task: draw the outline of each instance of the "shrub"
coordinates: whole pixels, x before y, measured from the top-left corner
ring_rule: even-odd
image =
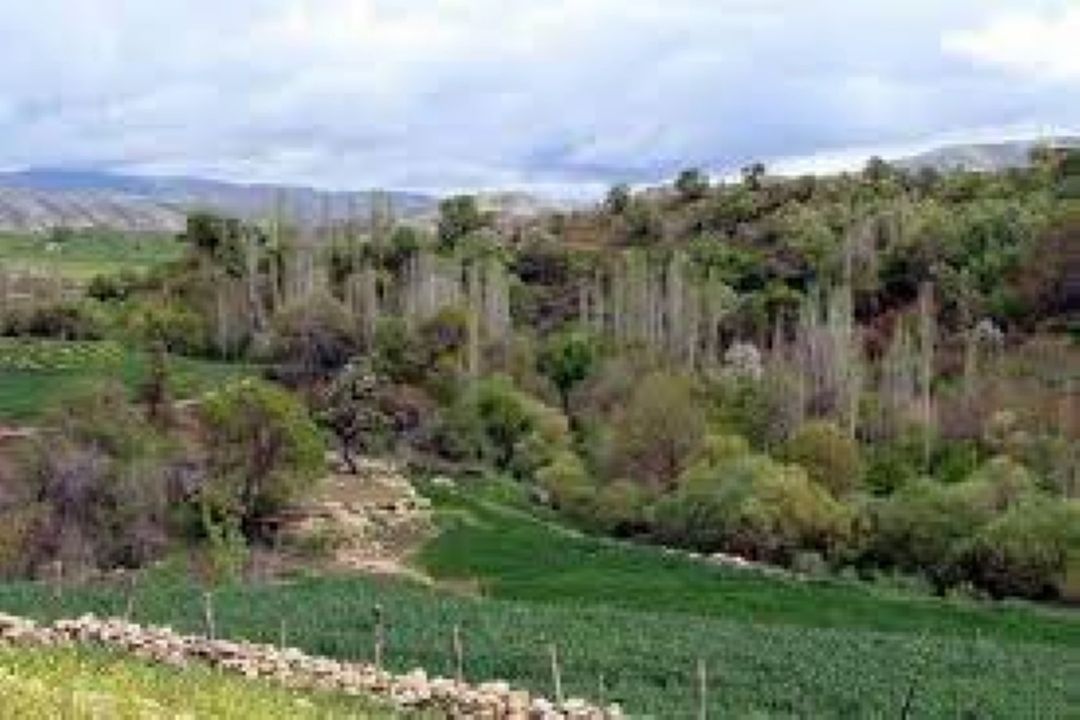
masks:
[[[137,567],[159,556],[167,544],[167,525],[174,460],[167,447],[129,401],[123,388],[107,386],[71,400],[48,423],[53,431],[37,438],[32,446],[23,475],[33,509],[23,533],[25,542],[21,568],[30,571],[58,558],[73,571],[96,568]]]
[[[0,317],[0,335],[71,340],[97,340],[103,338],[103,323],[88,303],[59,303],[50,305],[38,306],[25,310],[9,312]]]
[[[851,511],[830,496],[827,490],[813,482],[800,467],[781,465],[764,455],[732,455],[717,463],[703,461],[694,466],[681,478],[678,491],[658,503],[653,514],[658,533],[664,540],[709,551],[722,550],[761,560],[789,563],[798,551],[813,550],[828,556],[837,552],[851,534],[854,519]]]
[[[536,477],[539,486],[547,493],[553,507],[573,518],[591,518],[593,514],[592,506],[595,496],[595,488],[582,462],[572,451],[563,450],[554,457],[551,463],[538,470]]]
[[[1044,598],[1060,595],[1063,591],[1070,560],[1080,548],[1080,505],[1076,501],[1062,502],[1046,496],[1027,496],[982,529],[964,551],[962,561],[971,581],[998,597],[1013,596]]]
[[[600,530],[620,536],[633,535],[646,529],[645,510],[648,503],[648,494],[637,484],[623,479],[604,486],[597,492],[594,509],[594,521]]]
[[[811,479],[825,487],[836,496],[841,496],[856,488],[861,476],[861,458],[857,442],[833,423],[826,421],[813,421],[803,425],[788,442],[784,450],[784,458],[805,468]]]
[[[258,535],[258,521],[283,507],[318,478],[324,466],[324,447],[317,428],[302,404],[287,392],[266,382],[248,379],[233,383],[205,397],[200,412],[210,474],[202,499],[210,503],[219,515],[238,517],[243,533],[249,538]]]
[[[158,342],[164,343],[169,352],[190,355],[205,353],[209,346],[209,331],[205,318],[186,305],[161,299],[139,305],[128,319],[128,330],[139,344],[146,345]]]
[[[705,431],[705,419],[694,394],[694,385],[687,376],[656,372],[644,378],[637,387],[627,407],[615,416],[609,472],[612,476],[635,480],[657,490],[670,488],[699,448]]]
[[[358,348],[357,337],[347,311],[341,303],[327,295],[317,295],[305,301],[286,308],[274,320],[272,329],[271,350],[274,359],[285,366],[290,376],[302,379],[311,379],[325,377],[342,368]]]

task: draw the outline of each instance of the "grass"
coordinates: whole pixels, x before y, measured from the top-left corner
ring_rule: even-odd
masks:
[[[17,423],[33,423],[51,409],[62,405],[65,400],[105,381],[116,381],[134,389],[146,376],[148,366],[145,355],[110,342],[96,343],[0,338],[0,422]],[[242,365],[185,358],[172,358],[170,363],[172,391],[180,399],[194,396],[228,379],[251,371]]]
[[[630,548],[580,537],[497,504],[452,492],[436,497],[447,530],[418,560],[443,579],[475,580],[485,595],[454,593],[394,580],[351,577],[300,577],[274,584],[222,588],[215,599],[219,631],[230,636],[276,643],[284,621],[289,641],[316,653],[351,659],[371,658],[375,608],[382,607],[387,623],[386,660],[400,671],[419,665],[434,673],[452,674],[451,629],[459,624],[465,637],[467,674],[474,680],[504,678],[550,696],[552,692],[548,644],[558,644],[564,685],[570,695],[619,700],[634,714],[668,718],[693,717],[697,701],[695,672],[699,658],[706,662],[710,678],[709,707],[712,717],[899,717],[907,695],[912,696],[911,718],[1080,717],[1080,621],[1068,613],[945,602],[839,583],[806,583],[765,578],[752,573],[709,568],[643,548]],[[122,588],[92,586],[55,597],[39,584],[0,585],[0,610],[45,618],[76,615],[82,612],[120,613],[127,602]],[[195,632],[201,629],[202,601],[175,564],[159,569],[144,581],[135,604],[137,618]]]
[[[242,720],[257,718],[276,720],[339,718],[390,718],[396,715],[365,700],[330,694],[306,693],[197,668],[179,670],[155,666],[103,651],[82,649],[35,649],[0,647],[0,717],[23,720],[51,720],[61,718],[74,720],[104,718],[150,720],[155,718],[202,717]]]
[[[658,549],[578,535],[538,519],[505,503],[458,492],[440,491],[434,496],[443,512],[442,533],[422,551],[418,561],[429,574],[445,580],[470,581],[489,597],[575,606],[598,605],[636,611],[678,613],[759,623],[972,637],[976,633],[1015,641],[1067,644],[1080,650],[1080,614],[1059,612],[1025,603],[990,605],[959,599],[949,601],[857,581],[788,579],[711,565],[663,553]]]
[[[170,236],[92,232],[79,233],[62,243],[53,243],[47,235],[0,234],[0,265],[7,271],[52,274],[71,281],[85,282],[97,275],[116,273],[124,270],[143,271],[179,258],[183,250],[183,246]]]

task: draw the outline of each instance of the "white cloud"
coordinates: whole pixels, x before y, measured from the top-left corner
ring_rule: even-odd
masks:
[[[311,182],[325,185],[448,188],[501,185],[540,186],[646,180],[669,175],[683,165],[700,164],[721,172],[755,159],[788,158],[855,146],[904,143],[971,127],[1080,123],[1079,102],[1061,93],[1003,85],[998,75],[942,52],[941,34],[985,15],[987,0],[908,0],[855,4],[847,0],[274,0],[38,0],[8,3],[0,30],[0,166],[75,164],[152,172],[203,173],[244,180]],[[998,0],[997,7],[1048,6],[1057,0]]]
[[[946,34],[943,45],[947,51],[1019,74],[1030,80],[1080,81],[1080,7],[1073,7],[1046,14],[1034,14],[1027,12],[1015,12],[999,16],[978,28]]]

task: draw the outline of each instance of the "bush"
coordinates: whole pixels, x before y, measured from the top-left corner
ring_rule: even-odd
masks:
[[[539,486],[547,493],[553,507],[571,517],[579,519],[593,517],[592,505],[595,497],[595,488],[581,460],[572,451],[564,450],[555,455],[551,463],[538,470],[536,477]]]
[[[214,521],[218,515],[237,518],[245,535],[250,538],[260,535],[259,521],[282,508],[316,480],[324,468],[324,447],[317,428],[302,404],[286,391],[265,382],[248,379],[233,383],[205,397],[200,412],[210,476],[201,498],[215,509]]]
[[[201,315],[182,303],[166,301],[160,298],[137,307],[128,319],[128,330],[140,345],[147,345],[159,342],[164,343],[169,352],[187,355],[198,355],[206,352],[209,347],[209,330],[205,320]]]
[[[170,488],[178,465],[161,437],[157,436],[138,410],[128,400],[123,388],[108,386],[69,401],[63,409],[48,420],[53,431],[34,440],[23,476],[30,503],[22,507],[23,514],[7,518],[16,524],[23,523],[23,555],[20,562],[22,570],[31,571],[59,558],[73,572],[94,568],[137,567],[161,555],[166,545],[168,516],[171,505]]]
[[[835,496],[843,496],[857,487],[861,476],[861,458],[857,442],[833,423],[826,421],[812,421],[802,426],[788,442],[784,449],[784,458],[805,468],[811,479],[825,487]]]
[[[600,530],[619,536],[630,536],[644,531],[647,527],[645,520],[645,510],[648,503],[648,495],[639,485],[630,481],[620,480],[603,486],[596,495],[594,509],[594,521]]]
[[[851,533],[854,519],[851,511],[830,496],[829,492],[812,481],[801,468],[779,464],[764,455],[733,454],[718,462],[702,461],[681,477],[678,491],[657,503],[654,514],[658,535],[665,541],[709,551],[722,550],[755,559],[788,564],[799,551],[817,551],[828,557],[841,549]]]
[[[30,337],[79,341],[84,340],[100,340],[103,336],[103,324],[98,314],[94,312],[90,305],[83,303],[58,303],[58,304],[39,306],[24,310],[7,312],[0,320],[0,335],[16,337]]]
[[[705,419],[695,395],[693,382],[686,376],[655,372],[641,380],[627,407],[615,416],[609,472],[611,476],[634,480],[656,490],[670,489],[699,448],[705,431]]]
[[[1080,549],[1080,505],[1075,501],[1064,502],[1043,496],[1027,496],[982,529],[963,552],[962,562],[971,581],[997,597],[1014,596],[1033,598],[1047,598],[1060,595],[1063,591],[1070,560]]]
[[[273,321],[271,344],[273,359],[286,367],[290,377],[301,379],[323,378],[342,368],[358,348],[358,340],[348,313],[342,304],[328,295],[317,295],[303,302],[292,305],[281,312]]]

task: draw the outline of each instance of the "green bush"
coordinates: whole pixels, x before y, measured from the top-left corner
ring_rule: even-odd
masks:
[[[593,504],[595,500],[596,489],[580,459],[571,451],[563,450],[554,457],[551,463],[538,470],[536,474],[537,484],[548,494],[551,505],[571,518],[591,520],[594,516]]]
[[[633,394],[627,407],[612,419],[613,430],[609,472],[610,477],[631,479],[656,490],[670,489],[699,449],[705,432],[705,418],[695,393],[694,383],[689,377],[655,371],[641,380]]]
[[[826,421],[813,421],[803,425],[787,443],[783,454],[785,459],[804,468],[812,480],[825,487],[836,496],[842,496],[858,487],[861,476],[861,457],[857,442],[833,423]]]
[[[1030,495],[1025,497],[979,531],[963,554],[963,561],[970,581],[999,597],[1008,596],[1043,598],[1058,596],[1064,591],[1070,560],[1080,549],[1080,504],[1075,501],[1061,501],[1045,496]]]
[[[648,495],[640,485],[630,481],[620,480],[603,486],[596,494],[594,509],[594,523],[603,531],[619,536],[633,535],[646,529],[646,510],[649,500]]]
[[[853,513],[830,495],[826,489],[813,482],[800,467],[779,464],[766,456],[751,454],[731,455],[719,462],[701,461],[680,478],[679,489],[656,504],[653,517],[659,537],[664,541],[708,551],[721,550],[760,560],[789,564],[799,551],[817,551],[828,557],[842,549],[851,534],[854,520]]]
[[[359,347],[355,326],[343,304],[328,295],[317,295],[309,299],[286,308],[275,317],[272,328],[271,351],[274,360],[283,366],[290,376],[299,379],[323,378],[342,368]]]
[[[210,476],[201,498],[213,507],[216,514],[237,518],[245,535],[250,538],[260,533],[259,520],[280,509],[318,479],[325,466],[325,449],[318,430],[304,406],[287,391],[262,381],[246,379],[228,385],[204,397],[200,410]]]

